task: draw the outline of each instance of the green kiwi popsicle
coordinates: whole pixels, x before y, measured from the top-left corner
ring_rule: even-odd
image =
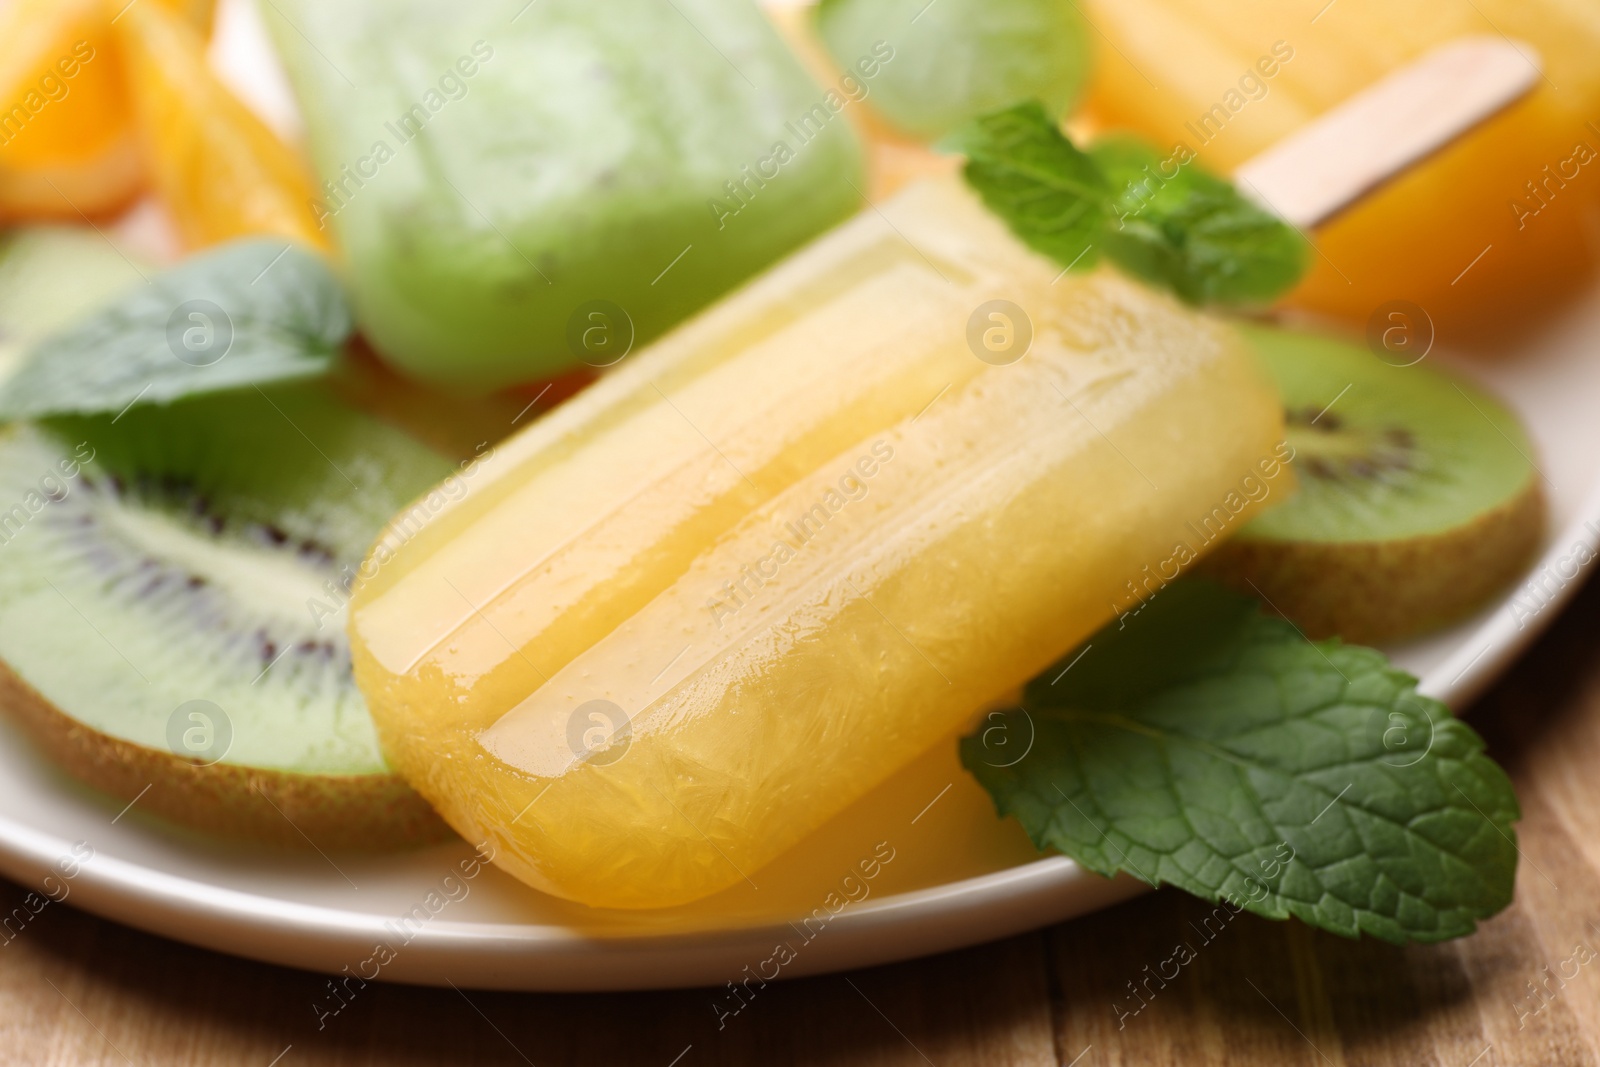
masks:
[[[305,116],[311,151],[323,183],[316,211],[341,244],[360,325],[387,359],[412,374],[461,389],[488,389],[552,375],[578,363],[607,365],[843,217],[860,205],[860,151],[843,112],[850,100],[813,84],[759,9],[747,0],[611,0],[603,5],[575,0],[463,4],[431,0],[281,0],[263,9]]]

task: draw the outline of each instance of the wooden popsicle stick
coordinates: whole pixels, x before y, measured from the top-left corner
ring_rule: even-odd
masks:
[[[1303,230],[1316,226],[1379,185],[1491,117],[1530,91],[1542,75],[1538,52],[1530,45],[1500,37],[1472,36],[1441,45],[1371,85],[1235,169],[1234,179],[1242,194]]]

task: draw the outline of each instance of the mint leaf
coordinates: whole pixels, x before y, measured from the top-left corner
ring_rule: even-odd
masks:
[[[193,395],[314,378],[327,372],[353,328],[351,315],[337,282],[320,256],[277,238],[235,241],[194,257],[136,287],[102,310],[33,344],[18,371],[0,385],[0,420],[65,414],[120,413],[133,404],[164,404]]]
[[[1087,269],[1102,255],[1145,282],[1168,289],[1189,303],[1245,306],[1269,303],[1297,283],[1308,265],[1306,243],[1292,227],[1242,198],[1231,184],[1196,167],[1192,153],[1163,157],[1145,143],[1124,136],[1102,140],[1087,154],[1078,149],[1039,103],[1027,103],[991,113],[969,123],[943,144],[968,156],[963,173],[967,182],[1023,243],[1071,269]]]
[[[1147,144],[1128,136],[1098,140],[1089,152],[1117,192],[1111,221],[1103,234],[1107,255],[1125,271],[1150,283],[1166,287],[1191,304],[1265,305],[1283,293],[1301,277],[1307,265],[1307,244],[1292,227],[1243,198],[1231,184],[1200,169],[1189,156],[1162,156]]]
[[[1140,612],[1097,633],[1079,662],[1048,671],[1026,689],[1023,709],[993,713],[979,732],[961,742],[962,761],[994,797],[1000,813],[1017,817],[1038,846],[1055,848],[1102,875],[1125,871],[1153,885],[1170,884],[1213,902],[1220,898],[1269,918],[1293,917],[1348,937],[1366,933],[1390,942],[1433,941],[1464,935],[1511,900],[1517,855],[1512,824],[1520,815],[1507,775],[1484,754],[1482,740],[1376,651],[1330,641],[1310,643],[1289,624],[1208,582],[1187,579],[1162,590]]]
[[[946,141],[944,146],[966,154],[963,176],[991,210],[1001,217],[1024,244],[1064,265],[1086,270],[1098,258],[1097,246],[1111,202],[1111,188],[1097,165],[1065,136],[1040,103],[1029,102],[994,112],[972,121]]]

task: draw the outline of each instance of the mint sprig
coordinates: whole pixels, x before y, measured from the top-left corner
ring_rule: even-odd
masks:
[[[32,345],[17,371],[0,385],[0,420],[75,414],[121,413],[132,405],[167,404],[184,397],[315,378],[327,373],[353,329],[352,316],[336,279],[320,256],[282,239],[245,239],[199,254],[131,289],[108,306]]]
[[[1164,157],[1145,142],[1125,135],[1097,140],[1089,154],[1118,192],[1111,222],[1103,232],[1108,257],[1130,273],[1150,283],[1164,286],[1192,304],[1239,305],[1268,304],[1302,276],[1308,259],[1306,243],[1293,228],[1243,198],[1231,184],[1178,157]]]
[[[1509,779],[1484,753],[1481,738],[1376,651],[1332,641],[1308,642],[1294,627],[1211,583],[1187,579],[1160,592],[1137,614],[1099,632],[1076,663],[1069,659],[1028,686],[1021,709],[996,713],[960,745],[963,762],[992,795],[1001,814],[1017,817],[1039,848],[1055,848],[1101,875],[1122,871],[1153,885],[1171,884],[1208,900],[1222,899],[1270,919],[1293,917],[1345,936],[1367,933],[1390,942],[1435,941],[1463,935],[1510,902],[1517,859],[1513,823],[1520,815]]]
[[[967,124],[944,143],[946,147],[965,153],[964,177],[991,210],[998,214],[1027,245],[1061,263],[1086,268],[1094,263],[1112,200],[1112,188],[1097,164],[1064,136],[1040,103],[1030,102],[988,114]]]
[[[1124,136],[1100,140],[1086,153],[1075,146],[1041,104],[1030,101],[972,120],[944,144],[965,154],[964,179],[1025,244],[1073,270],[1089,269],[1102,255],[1143,281],[1170,290],[1189,303],[1234,306],[1266,305],[1297,284],[1309,261],[1305,241],[1292,227],[1243,198],[1230,183],[1197,167],[1192,151],[1177,151],[1165,157],[1143,142]]]

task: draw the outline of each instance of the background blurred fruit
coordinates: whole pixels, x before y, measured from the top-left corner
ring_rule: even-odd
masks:
[[[410,374],[460,390],[486,391],[543,379],[582,365],[606,367],[861,206],[860,150],[844,114],[861,105],[812,82],[751,0],[608,0],[542,0],[536,4],[464,5],[447,0],[278,0],[263,9],[302,109],[325,218],[350,266],[347,275],[361,328],[384,358]]]
[[[1522,323],[1585,281],[1600,255],[1600,140],[1600,5],[1582,0],[1483,0],[1396,5],[1369,0],[1090,0],[1084,11],[1105,38],[1087,107],[1105,125],[1131,128],[1168,144],[1181,141],[1196,150],[1201,164],[1224,172],[1434,45],[1466,35],[1503,34],[1536,48],[1545,73],[1531,94],[1317,230],[1313,270],[1291,301],[1363,323],[1383,302],[1412,300],[1427,311],[1440,335],[1458,343],[1491,340],[1495,329],[1511,321]]]
[[[209,37],[214,20],[216,0],[157,0],[161,5],[181,16],[187,21],[204,37]],[[118,9],[125,0],[111,0]]]
[[[897,129],[871,107],[851,107],[842,111],[860,139],[866,158],[866,195],[874,203],[886,198],[918,178],[954,172],[960,166],[960,156],[934,152],[926,142]],[[810,5],[770,4],[763,8],[791,49],[815,80],[822,85],[836,84],[841,73],[818,34],[814,7]]]
[[[20,365],[30,345],[82,316],[122,290],[145,282],[140,269],[102,236],[85,226],[47,226],[9,228],[0,238],[0,383]]]
[[[206,62],[205,41],[189,22],[161,5],[139,2],[125,9],[115,26],[152,186],[172,216],[187,247],[199,248],[240,236],[273,234],[299,240],[318,249],[329,245],[311,210],[314,190],[304,162],[213,74]]]
[[[117,12],[101,0],[14,0],[0,4],[0,221],[28,218],[70,219],[111,214],[128,204],[139,193],[143,174],[121,62],[110,31]],[[213,0],[149,0],[175,12],[202,34],[210,28]]]
[[[138,191],[141,173],[137,148],[126,104],[119,58],[106,44],[110,17],[100,0],[14,0],[0,9],[0,218],[37,217],[79,220],[81,214],[103,215],[126,205]]]
[[[1076,100],[1086,80],[1093,51],[1089,29],[1073,0],[888,0],[820,0],[815,16],[817,31],[845,80],[846,91],[859,90],[875,110],[902,132],[924,139],[938,138],[978,115],[1037,98],[1054,115],[1064,115]]]

